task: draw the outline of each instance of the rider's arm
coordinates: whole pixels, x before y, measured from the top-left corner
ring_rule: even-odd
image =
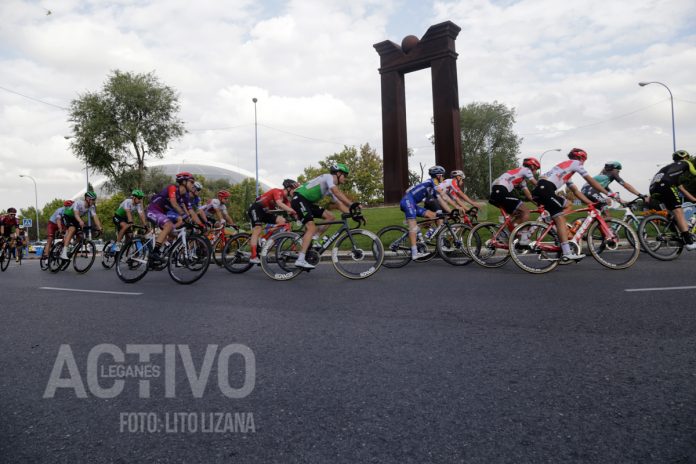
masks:
[[[522,186],[522,191],[526,198],[529,202],[534,202],[530,191],[525,185],[523,188]]]
[[[337,185],[333,185],[330,190],[333,195],[334,199],[339,200],[337,203],[338,207],[342,212],[346,213],[350,212],[350,208],[349,208],[352,203],[343,192],[341,192]]]
[[[591,200],[587,197],[580,191],[575,184],[569,184],[568,186],[575,196],[583,202],[588,205],[590,205],[594,203],[595,202]]]
[[[611,194],[608,190],[601,186],[602,185],[593,178],[593,177],[588,174],[589,175],[583,176],[583,177],[594,189],[608,196]],[[574,191],[581,192],[577,188],[576,186],[574,190]],[[581,194],[583,198],[587,199],[588,198]],[[590,204],[592,202],[588,203],[587,201],[583,200],[586,203]],[[573,184],[571,188],[575,186]]]
[[[630,184],[628,182],[624,182],[622,186],[631,193],[632,193],[637,196],[639,196],[642,194]]]
[[[127,219],[128,224],[133,224],[134,222],[132,214],[130,210],[131,209],[126,209],[126,213]]]
[[[696,197],[686,190],[683,185],[679,185],[678,187],[679,189],[690,202],[696,202]]]
[[[440,192],[437,196],[438,203],[439,203],[443,210],[447,212],[451,212],[451,208],[449,207],[449,203],[451,203],[453,203],[452,202],[448,195],[445,193]],[[449,199],[449,202],[448,201],[447,199]]]

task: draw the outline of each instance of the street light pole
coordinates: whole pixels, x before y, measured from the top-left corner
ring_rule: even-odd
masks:
[[[259,195],[258,165],[258,142],[257,119],[257,106],[256,104],[258,100],[254,97],[252,100],[254,104],[254,116],[255,138],[255,192],[257,199]]]
[[[639,86],[643,87],[650,84],[657,84],[661,85],[666,88],[669,93],[670,97],[671,107],[672,128],[673,148],[673,152],[676,152],[675,126],[674,108],[673,97],[672,93],[668,86],[661,82],[655,81],[651,81],[647,82],[643,81],[644,82],[639,82]]]
[[[555,148],[557,149],[552,149],[544,151],[540,156],[539,161],[540,165],[540,169],[539,169],[541,172],[541,162],[543,158],[546,153],[554,151],[559,152],[561,151],[561,148]]]
[[[40,239],[39,232],[39,221],[38,204],[38,200],[37,185],[36,181],[32,176],[28,175],[20,174],[19,177],[28,178],[32,180],[34,184],[35,192],[35,202],[36,224],[36,232],[37,234],[36,239],[37,243]]]
[[[492,150],[488,152],[489,168],[489,192],[492,188]]]
[[[90,190],[89,187],[89,176],[88,167],[89,167],[87,159],[85,159],[86,182],[86,187],[85,194]],[[90,239],[91,237],[91,215],[92,214],[88,213],[88,224]],[[64,139],[68,140],[74,137],[72,136],[64,136]]]

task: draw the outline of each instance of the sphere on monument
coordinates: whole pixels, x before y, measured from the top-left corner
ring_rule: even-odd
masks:
[[[401,46],[402,50],[404,53],[408,53],[415,48],[418,44],[420,39],[417,37],[413,35],[407,35],[402,41]]]

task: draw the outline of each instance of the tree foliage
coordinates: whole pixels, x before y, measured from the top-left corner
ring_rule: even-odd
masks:
[[[377,204],[383,202],[384,193],[383,172],[383,161],[377,154],[376,150],[367,143],[358,148],[345,146],[341,152],[331,155],[319,162],[319,167],[310,166],[305,168],[303,172],[298,178],[298,182],[305,182],[324,173],[329,172],[330,166],[334,163],[344,163],[351,170],[347,182],[340,187],[342,191],[346,193],[348,197],[367,205]]]
[[[119,189],[124,189],[125,185],[142,186],[145,164],[147,157],[161,158],[172,140],[178,139],[185,133],[184,124],[177,116],[180,108],[176,91],[161,83],[153,73],[141,74],[126,73],[116,70],[108,77],[101,92],[87,92],[71,102],[69,120],[74,127],[70,145],[76,156],[87,163],[90,168],[104,174]],[[135,172],[135,179],[125,174]]]
[[[519,147],[523,139],[514,133],[513,128],[515,121],[515,108],[510,109],[505,105],[495,101],[491,103],[471,103],[460,109],[460,117],[463,166],[467,176],[466,181],[468,194],[473,197],[486,198],[490,194],[489,175],[489,156],[491,156],[492,174],[492,180],[502,173],[516,166],[520,151]]]

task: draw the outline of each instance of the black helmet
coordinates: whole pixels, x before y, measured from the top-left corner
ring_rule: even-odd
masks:
[[[437,165],[430,168],[429,168],[428,172],[431,177],[435,177],[439,175],[444,175],[446,171],[444,167]]]
[[[13,207],[11,207],[7,209],[7,213],[11,214],[14,213],[16,214],[17,210]]]
[[[622,164],[618,161],[610,161],[606,163],[605,162],[604,169],[607,170],[621,170],[622,168]]]
[[[688,152],[684,150],[678,150],[673,153],[672,158],[675,161],[686,160],[690,159],[690,156]]]
[[[296,187],[298,183],[294,180],[292,179],[286,179],[282,181],[283,188],[290,189]]]

